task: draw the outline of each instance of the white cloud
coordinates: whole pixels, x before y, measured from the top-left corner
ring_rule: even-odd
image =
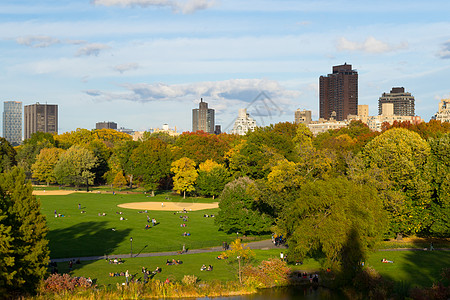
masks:
[[[54,44],[60,43],[61,42],[57,39],[49,36],[23,36],[25,37],[20,37],[16,38],[16,42],[21,45],[23,45],[35,48],[43,48],[48,47]]]
[[[107,49],[111,48],[110,47],[104,44],[94,43],[90,44],[89,44],[81,48],[79,48],[75,55],[76,56],[98,56],[102,50]]]
[[[175,12],[179,13],[188,14],[193,13],[199,10],[204,10],[209,8],[215,5],[215,1],[211,0],[93,0],[94,5],[113,6],[130,6],[149,7],[153,6],[160,7],[166,7],[170,8]]]
[[[143,102],[177,100],[189,100],[198,99],[202,97],[222,102],[225,101],[235,101],[245,103],[250,103],[262,92],[275,101],[279,101],[280,105],[291,103],[291,100],[299,96],[300,92],[293,90],[288,90],[282,86],[277,81],[264,79],[229,79],[231,80],[218,81],[200,82],[188,84],[171,85],[163,83],[145,84],[146,83],[120,85],[129,91],[125,93],[115,93],[90,90],[84,93],[95,97],[99,100],[104,100],[108,101],[115,100],[125,100]]]
[[[346,37],[341,37],[337,42],[337,50],[342,51],[360,51],[368,53],[382,53],[391,52],[397,50],[408,48],[408,43],[404,42],[397,45],[391,45],[385,42],[378,40],[370,35],[365,41],[360,43],[358,42],[351,41],[345,38]]]
[[[138,69],[139,67],[140,66],[136,63],[126,63],[128,64],[123,64],[114,66],[113,68],[116,72],[117,71],[122,74],[127,71],[134,70]]]
[[[443,59],[450,59],[450,41],[448,41],[442,45],[442,49],[441,50],[438,54],[439,57]]]

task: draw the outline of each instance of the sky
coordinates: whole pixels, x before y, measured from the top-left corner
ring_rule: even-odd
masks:
[[[313,119],[318,119],[318,81],[320,76],[332,73],[332,65],[351,64],[359,73],[359,104],[368,104],[371,116],[378,114],[378,98],[393,87],[403,87],[416,98],[416,114],[428,121],[436,112],[441,98],[450,98],[450,0],[375,0],[371,1],[341,0],[239,0],[1,0],[0,5],[0,93],[2,101],[22,101],[24,105],[38,103],[59,104],[59,134],[81,128],[94,129],[97,122],[112,121],[122,127],[142,131],[168,124],[180,132],[192,130],[192,109],[197,108],[201,97],[215,112],[216,124],[222,125],[222,131],[229,132],[240,108],[246,108],[260,126],[286,121],[293,122],[295,109],[312,110]]]

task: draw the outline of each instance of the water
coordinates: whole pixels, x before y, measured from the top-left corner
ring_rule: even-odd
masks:
[[[237,296],[228,297],[210,298],[199,298],[205,300],[205,299],[220,300],[267,300],[271,299],[292,300],[347,300],[348,298],[344,296],[341,292],[321,287],[299,286],[294,286],[292,287],[278,288],[261,290],[259,293],[251,295]]]

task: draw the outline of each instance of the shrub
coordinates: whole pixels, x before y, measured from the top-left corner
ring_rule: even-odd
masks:
[[[368,267],[358,272],[353,280],[353,285],[357,290],[367,294],[371,299],[384,299],[393,292],[393,286],[392,282],[385,279],[374,269],[370,267]]]
[[[183,284],[188,286],[193,285],[196,283],[197,283],[198,279],[195,275],[185,275],[182,280],[182,282]]]
[[[285,262],[284,262],[279,259],[270,259],[266,261],[262,261],[259,266],[255,267],[251,266],[246,267],[243,271],[243,275],[245,279],[246,284],[258,287],[268,288],[269,287],[288,285],[288,278],[290,271]]]
[[[64,275],[57,274],[53,274],[45,280],[41,291],[44,293],[53,292],[73,291],[79,289],[89,289],[92,285],[91,281],[83,277],[72,277],[68,274],[62,274]]]

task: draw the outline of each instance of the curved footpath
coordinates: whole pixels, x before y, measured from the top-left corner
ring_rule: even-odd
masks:
[[[49,260],[52,262],[63,262],[67,261],[80,259],[80,261],[103,260],[111,258],[130,258],[130,254],[121,254],[117,255],[111,254],[111,255],[80,257],[63,258],[53,259]],[[263,250],[272,249],[286,249],[286,246],[275,246],[271,240],[265,240],[261,241],[245,243],[250,249],[259,249]],[[170,252],[165,252],[143,253],[133,254],[133,257],[144,257],[163,256],[184,255],[177,252],[179,251],[168,251]],[[218,246],[216,247],[212,247],[200,249],[188,249],[187,254],[205,253],[212,252],[223,251],[222,246]]]
[[[111,254],[112,255],[81,257],[62,258],[54,259],[49,260],[55,262],[63,262],[67,261],[80,259],[80,261],[103,260],[111,258],[128,258],[131,256],[128,254],[121,254],[117,255]],[[281,246],[275,246],[271,240],[262,240],[264,241],[250,242],[245,244],[251,249],[259,249],[263,250],[272,249],[286,249],[287,247],[283,245]],[[177,252],[179,251],[169,251],[165,252],[143,253],[133,254],[133,257],[150,257],[163,256],[184,255]],[[222,251],[223,250],[221,246],[216,246],[218,247],[213,247],[201,249],[195,249],[189,250],[188,248],[187,254],[205,253]],[[427,251],[427,248],[395,248],[391,249],[381,249],[377,251]],[[450,248],[435,248],[434,251],[450,251]]]

